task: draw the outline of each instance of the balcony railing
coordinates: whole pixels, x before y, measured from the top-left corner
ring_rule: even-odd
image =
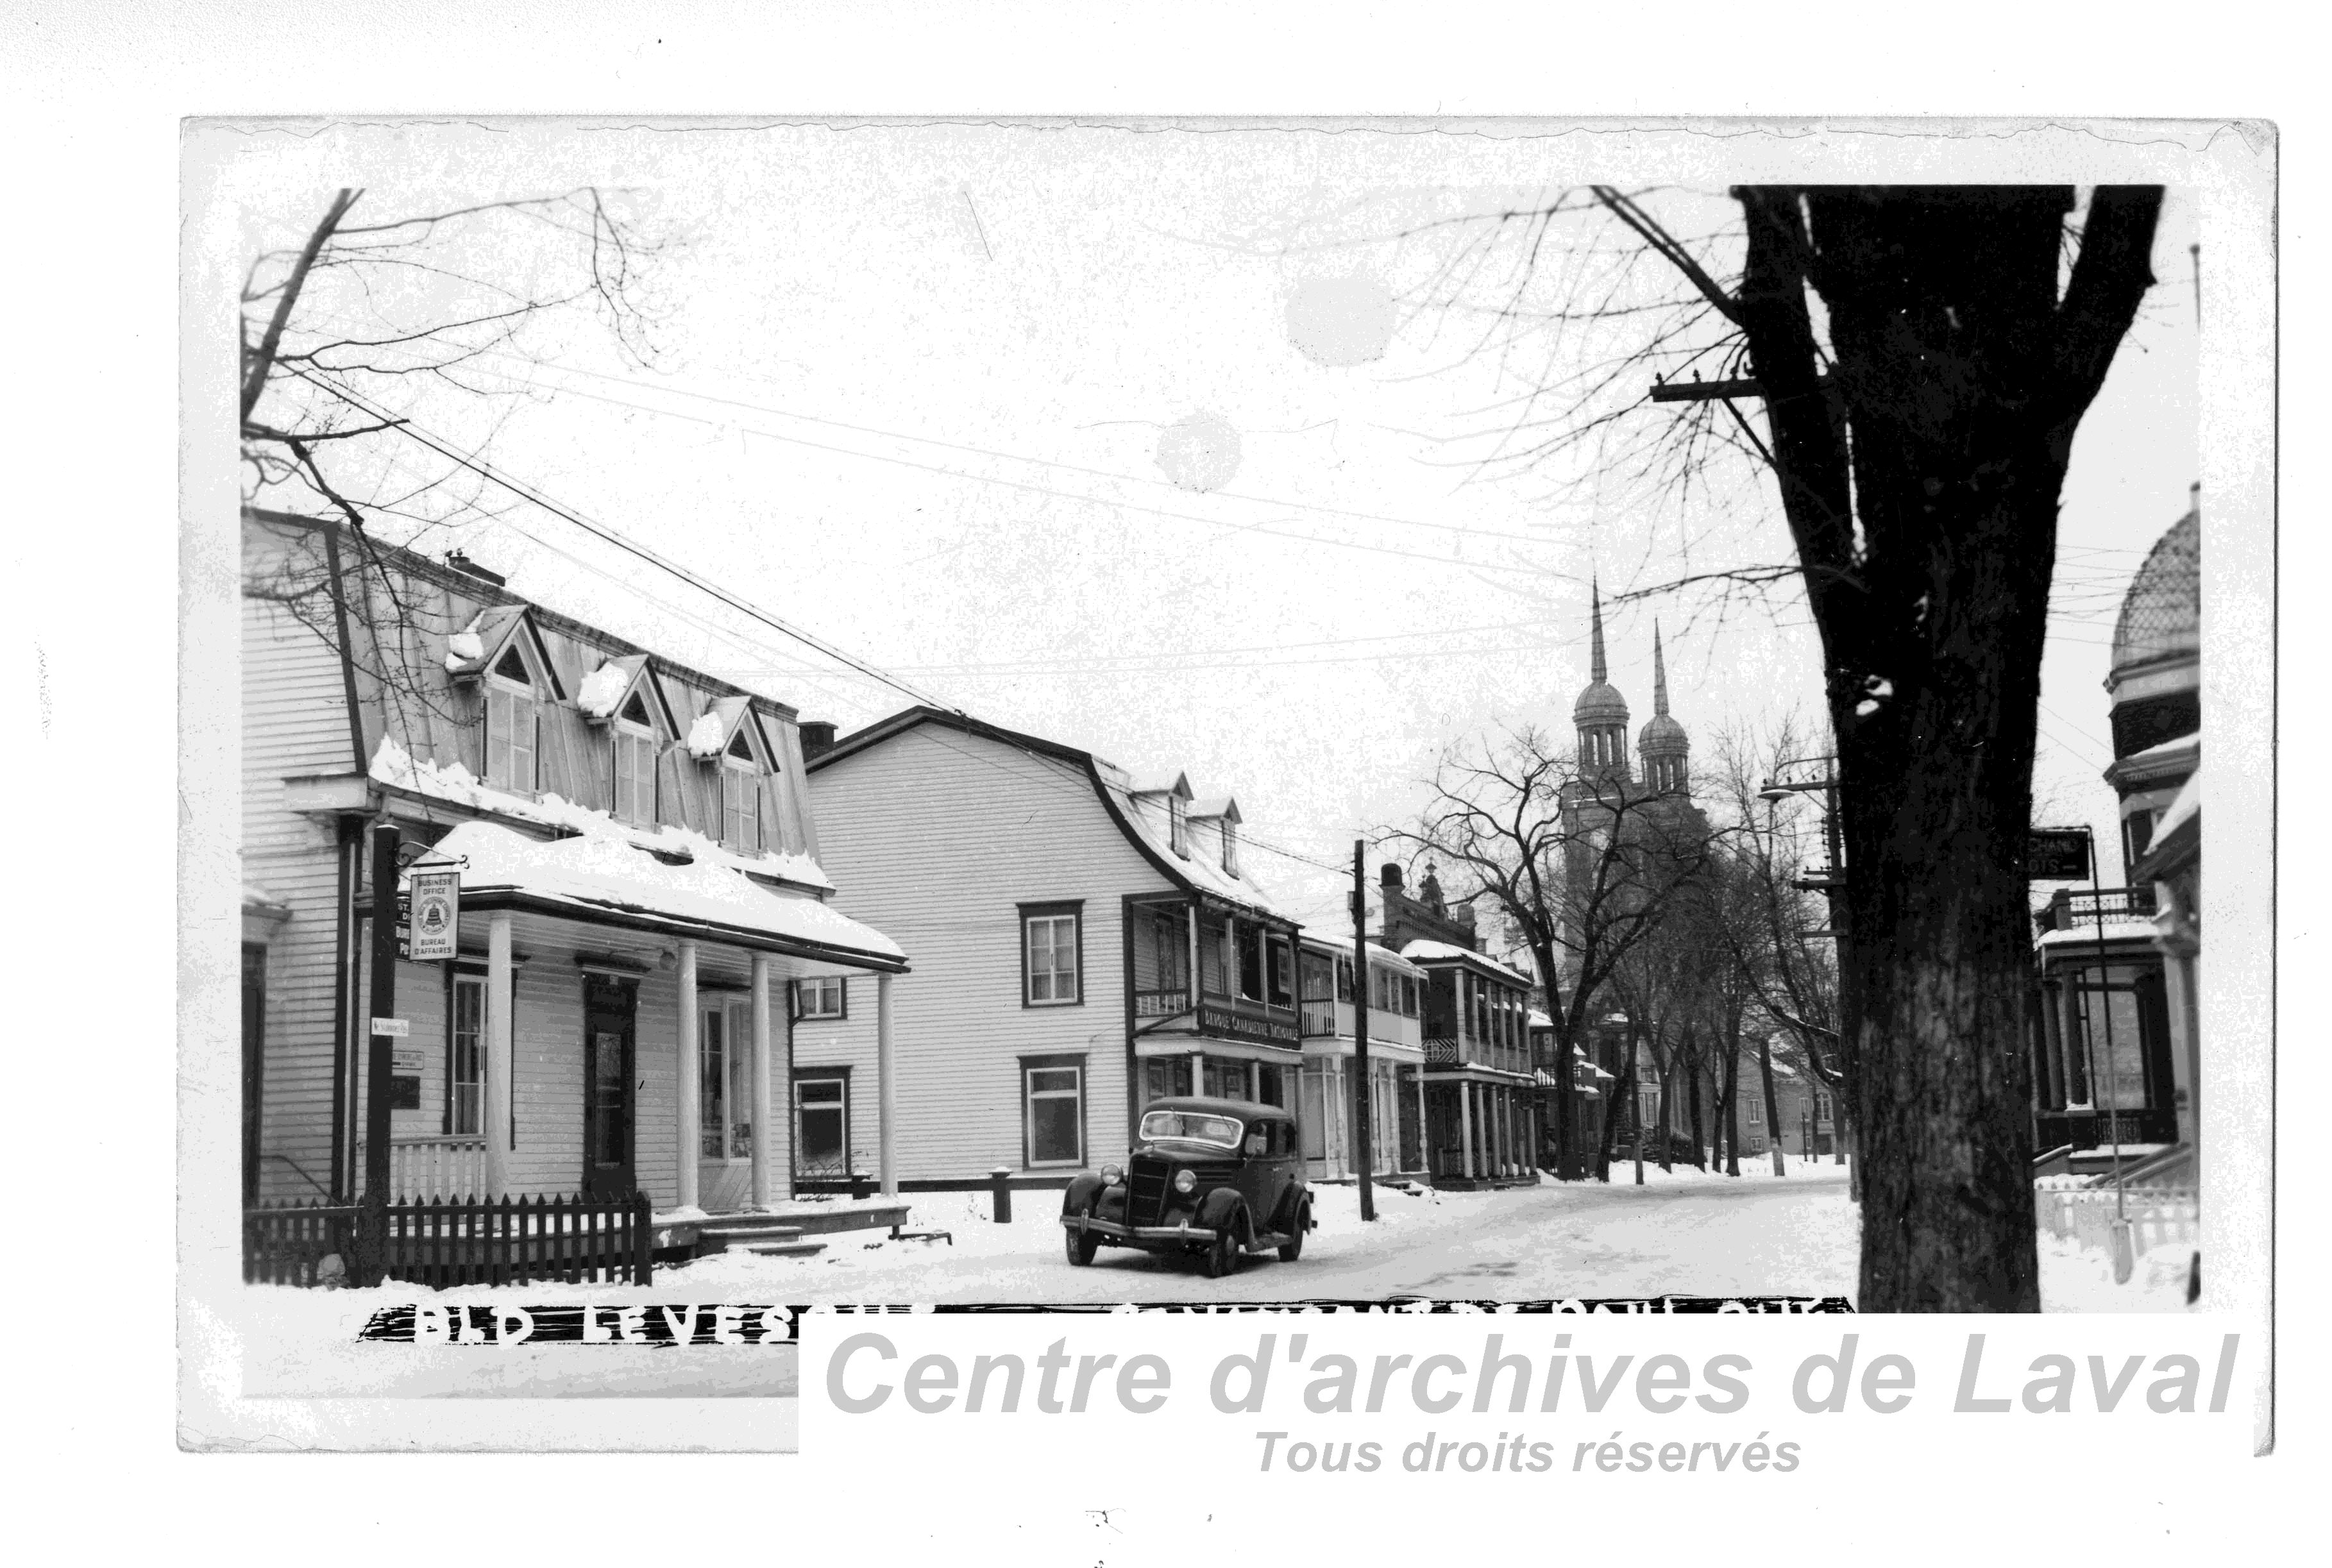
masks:
[[[395,1200],[406,1201],[490,1196],[483,1191],[485,1142],[480,1135],[396,1141],[390,1145],[390,1193]]]
[[[1337,1005],[1333,999],[1305,999],[1301,1004],[1301,1034],[1305,1037],[1333,1037],[1339,1033]]]
[[[1134,1010],[1136,1018],[1166,1018],[1190,1011],[1192,999],[1187,987],[1178,986],[1164,990],[1137,990],[1134,994]]]
[[[2055,893],[2047,907],[2034,915],[2040,932],[2094,930],[2100,916],[2107,924],[2151,920],[2157,911],[2155,892],[2149,885],[2088,892],[2061,889]]]

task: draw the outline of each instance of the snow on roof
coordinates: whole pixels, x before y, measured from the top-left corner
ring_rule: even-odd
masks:
[[[1550,1016],[1541,1009],[1534,1008],[1527,1010],[1527,1026],[1533,1028],[1553,1028],[1553,1021]]]
[[[276,910],[289,911],[288,904],[255,884],[244,883],[242,891],[242,902],[244,909]]]
[[[2109,942],[2121,941],[2151,940],[2158,934],[2157,928],[2151,920],[2106,920],[2102,929],[2103,940]],[[2099,927],[2096,922],[2088,920],[2071,929],[2052,930],[2040,935],[2039,944],[2044,947],[2084,943],[2095,944],[2099,939]]]
[[[498,655],[509,633],[525,615],[523,606],[494,606],[480,610],[463,631],[449,636],[444,664],[450,675],[475,674],[484,669],[490,655]]]
[[[649,827],[617,822],[608,813],[581,807],[555,794],[529,798],[485,785],[460,763],[444,766],[415,759],[394,738],[382,738],[368,773],[375,781],[435,799],[569,830],[588,837],[606,838],[642,849],[688,856],[692,861],[830,891],[835,886],[817,862],[808,855],[768,851],[756,855],[741,855],[691,829],[666,825]]]
[[[645,661],[645,655],[630,655],[607,660],[583,681],[578,694],[578,706],[591,717],[603,720],[610,717]]]
[[[731,866],[702,863],[669,865],[645,850],[613,837],[584,836],[544,841],[486,821],[470,821],[456,826],[435,846],[436,858],[462,858],[461,884],[465,894],[506,888],[578,908],[640,913],[672,920],[738,928],[781,942],[814,944],[894,960],[904,959],[903,950],[881,932],[838,913],[813,896],[762,886]]]
[[[2199,750],[2200,733],[2196,731],[2159,742],[2131,753],[2120,760],[2127,762],[2147,759],[2164,758],[2184,751]]]
[[[1341,929],[1306,925],[1301,938],[1304,944],[1343,955],[1350,955],[1353,945],[1353,934],[1348,926]],[[1380,961],[1389,970],[1422,978],[1426,972],[1395,952],[1371,941],[1366,947],[1372,964]]]
[[[1224,817],[1236,822],[1244,820],[1234,798],[1224,796],[1191,800],[1185,814],[1191,820],[1199,820]]]
[[[1534,983],[1529,976],[1478,951],[1448,943],[1420,939],[1407,942],[1401,950],[1403,956],[1412,961],[1424,961],[1461,960],[1472,962],[1526,987]]]
[[[1129,784],[1130,792],[1136,794],[1177,794],[1186,800],[1191,798],[1191,790],[1185,773],[1176,771],[1133,778]]]
[[[2202,769],[2199,763],[2154,826],[2153,839],[2158,841],[2191,818],[2200,815]]]
[[[715,760],[722,754],[739,722],[750,705],[750,699],[741,695],[718,698],[692,725],[685,738],[685,745],[691,755],[700,760]]]
[[[1124,770],[1095,760],[1096,769],[1113,800],[1138,839],[1161,861],[1205,894],[1292,923],[1295,918],[1277,904],[1248,871],[1234,875],[1223,870],[1219,856],[1208,855],[1195,841],[1188,856],[1178,855],[1171,846],[1171,828],[1163,795],[1137,793]]]

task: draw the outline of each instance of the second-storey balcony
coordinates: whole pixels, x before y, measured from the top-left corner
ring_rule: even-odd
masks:
[[[2058,889],[2046,907],[2035,913],[2034,919],[2040,934],[2055,932],[2095,932],[2101,922],[2113,936],[2112,927],[2153,920],[2156,913],[2155,894],[2151,885],[2087,891]]]
[[[1296,966],[1292,928],[1275,927],[1238,911],[1184,899],[1144,899],[1129,908],[1130,1002],[1138,1028],[1187,1031],[1292,1047],[1300,1039],[1301,1018],[1295,997]]]

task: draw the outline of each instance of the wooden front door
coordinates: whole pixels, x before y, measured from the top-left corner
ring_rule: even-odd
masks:
[[[586,978],[584,1061],[584,1190],[593,1197],[625,1197],[636,1190],[635,1139],[636,1099],[635,1072],[636,981],[591,974]]]

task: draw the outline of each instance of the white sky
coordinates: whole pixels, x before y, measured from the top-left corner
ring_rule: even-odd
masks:
[[[1677,574],[1677,540],[1694,540],[1696,568],[1784,559],[1770,478],[1723,470],[1715,497],[1682,510],[1623,484],[1563,491],[1557,474],[1486,474],[1469,461],[1514,416],[1504,402],[1546,361],[1467,352],[1474,325],[1441,311],[1404,315],[1381,359],[1327,367],[1290,342],[1289,299],[1321,278],[1408,292],[1477,229],[1383,242],[1424,219],[1501,207],[1586,176],[1647,184],[1665,167],[1572,170],[1532,144],[1435,134],[1134,131],[951,128],[724,131],[530,140],[488,165],[474,139],[399,144],[391,184],[347,158],[361,138],[325,149],[263,138],[238,170],[256,239],[295,244],[337,183],[365,184],[374,220],[458,197],[541,193],[584,178],[636,186],[678,244],[654,277],[668,309],[655,368],[625,365],[598,334],[577,330],[557,345],[558,371],[482,360],[485,385],[529,377],[559,395],[511,406],[488,454],[496,465],[912,684],[994,722],[1089,748],[1139,772],[1183,768],[1200,794],[1235,793],[1252,839],[1345,863],[1355,835],[1411,817],[1443,748],[1482,731],[1535,722],[1568,738],[1570,703],[1586,677],[1587,578],[1623,590]],[[2182,511],[2197,468],[2192,209],[2174,194],[2156,253],[2157,290],[2080,431],[2064,500],[2062,569],[2045,666],[2036,816],[2095,823],[2113,844],[2103,682],[2114,609],[2143,552]],[[850,729],[909,700],[637,568],[558,519],[518,506],[466,545],[521,590]],[[1765,608],[1653,599],[1611,615],[1611,674],[1640,722],[1651,713],[1651,619],[1663,622],[1673,707],[1706,760],[1719,728],[1819,720],[1815,641],[1792,593]],[[1195,415],[1237,430],[1237,472],[1212,495],[1170,485],[1156,462],[1163,430]],[[1253,866],[1294,908],[1326,913],[1339,893],[1329,874],[1268,855]],[[422,425],[469,446],[491,420],[450,394],[415,406]],[[1680,194],[1654,204],[1681,231],[1727,215],[1730,204]],[[1690,184],[1721,193],[1724,176],[1693,169]],[[1492,297],[1495,265],[1468,295]]]

